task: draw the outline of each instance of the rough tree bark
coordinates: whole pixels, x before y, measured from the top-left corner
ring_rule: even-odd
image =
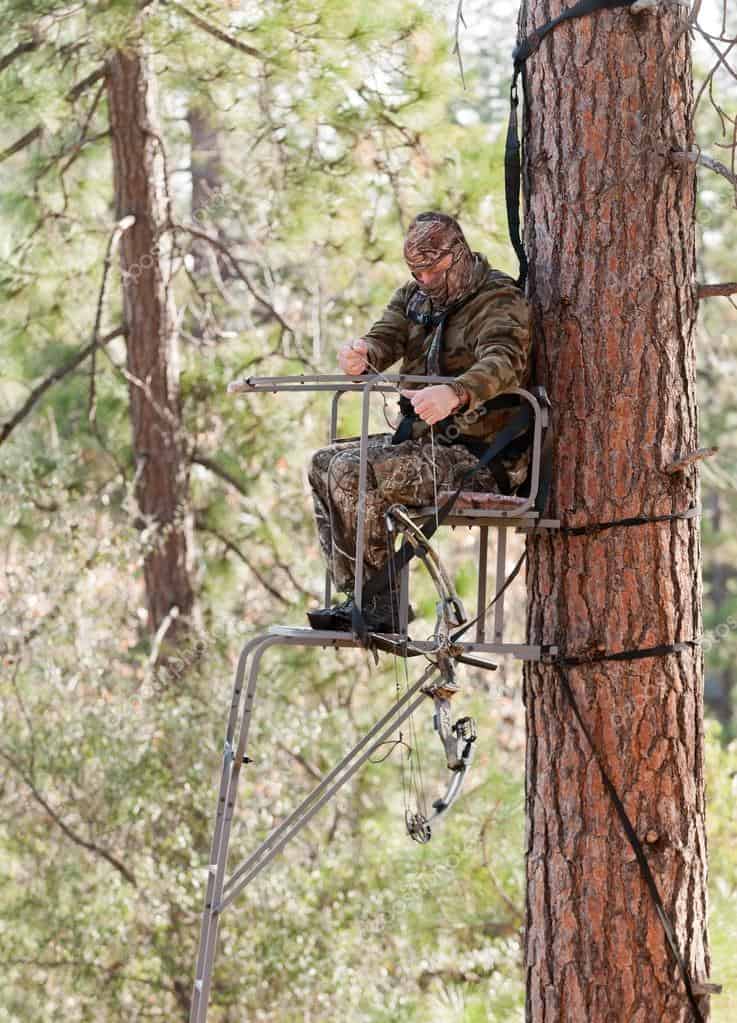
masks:
[[[664,470],[676,457],[697,447],[694,329],[697,307],[694,246],[695,182],[693,167],[669,161],[668,151],[692,146],[692,82],[688,34],[681,34],[685,13],[672,9],[636,16],[625,10],[601,12],[557,27],[527,62],[529,109],[525,132],[526,241],[537,348],[537,379],[549,389],[556,440],[550,514],[570,526],[683,511],[699,499],[697,467],[672,476]],[[693,1017],[639,869],[603,786],[599,770],[550,664],[525,667],[527,726],[527,1019],[533,1023],[685,1023]],[[695,982],[708,978],[703,752],[703,668],[700,648],[683,653],[625,662],[602,662],[567,670],[573,692],[644,847]],[[629,650],[693,639],[701,634],[700,538],[698,520],[679,520],[577,535],[553,532],[528,540],[528,629],[531,640],[557,645],[562,655],[577,656]],[[531,0],[520,16],[521,35],[561,12],[561,0]]]
[[[136,474],[136,496],[142,517],[151,535],[143,563],[150,629],[155,632],[176,607],[179,617],[169,626],[168,639],[180,632],[194,602],[189,572],[186,515],[187,484],[180,411],[176,315],[169,287],[169,253],[166,233],[167,203],[164,157],[157,115],[155,82],[142,50],[115,51],[107,63],[107,91],[110,114],[117,217],[135,216],[135,223],[122,237],[120,249],[124,289],[124,315],[127,332],[127,361]]]

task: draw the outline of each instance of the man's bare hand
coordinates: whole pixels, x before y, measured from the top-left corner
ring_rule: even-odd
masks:
[[[463,403],[452,387],[444,384],[430,386],[420,390],[402,390],[401,394],[410,400],[416,413],[425,422],[432,425],[444,419],[454,411]]]
[[[364,339],[359,339],[342,345],[338,352],[338,363],[341,369],[345,374],[353,376],[361,375],[367,367],[368,361],[367,355],[368,349],[368,344]]]

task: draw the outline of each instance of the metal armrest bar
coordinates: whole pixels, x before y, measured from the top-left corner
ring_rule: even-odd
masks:
[[[405,383],[451,383],[455,381],[454,377],[440,376],[396,374],[365,375],[364,376],[327,375],[309,375],[274,377],[255,377],[232,381],[228,386],[228,393],[239,393],[293,391],[315,392],[336,390],[347,391],[362,391],[368,384],[373,390],[391,393],[396,390],[396,386]]]
[[[232,381],[227,388],[229,393],[287,392],[296,391],[309,392],[336,391],[332,409],[330,439],[335,441],[337,430],[337,403],[343,393],[362,392],[394,393],[398,385],[405,383],[451,383],[455,381],[455,377],[423,375],[385,374],[356,377],[325,374],[276,377],[254,377]],[[534,414],[533,443],[531,466],[530,492],[526,505],[494,516],[502,519],[518,515],[534,505],[539,485],[541,438],[543,425],[546,425],[545,414],[536,397],[530,392],[521,388],[512,388],[504,394],[517,394],[531,405]],[[364,408],[364,418],[367,423],[367,413]]]

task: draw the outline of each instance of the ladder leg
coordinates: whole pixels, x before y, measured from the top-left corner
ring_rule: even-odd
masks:
[[[399,623],[399,632],[402,636],[406,636],[408,632],[409,587],[409,565],[405,565],[401,570],[400,575]]]
[[[476,613],[478,617],[476,628],[476,642],[481,643],[485,641],[485,617],[487,585],[488,543],[489,526],[481,526],[479,534],[478,579]]]
[[[362,411],[362,423],[359,453],[359,488],[355,544],[354,587],[354,602],[357,609],[362,611],[362,597],[364,581],[365,525],[367,482],[368,434],[371,391],[370,384],[363,388]]]
[[[221,910],[225,909],[236,897],[281,851],[310,821],[315,814],[347,783],[356,772],[416,709],[426,701],[426,693],[417,694],[425,679],[438,670],[432,664],[421,680],[415,684],[391,710],[387,716],[389,723],[379,722],[363,740],[347,754],[339,769],[334,769],[313,791],[307,798],[254,853],[231,878],[220,905]],[[238,877],[237,883],[231,884]]]
[[[507,526],[500,526],[498,530],[498,539],[496,568],[495,591],[497,595],[504,585],[506,576],[506,556]],[[503,643],[504,617],[504,607],[505,593],[501,593],[495,605],[494,636],[494,643]]]
[[[235,770],[233,744],[243,682],[249,658],[253,655],[249,677],[241,736],[245,744],[252,708],[258,667],[263,647],[274,639],[262,634],[244,646],[237,666],[228,721],[214,832],[208,867],[207,881],[189,1023],[205,1023],[207,1014],[212,971],[219,919],[217,908],[221,896],[231,822],[239,771]]]

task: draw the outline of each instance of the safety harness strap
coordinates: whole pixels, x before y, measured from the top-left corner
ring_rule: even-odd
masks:
[[[562,22],[590,14],[599,10],[610,9],[631,5],[635,0],[578,0],[580,1],[565,10],[561,14],[535,29],[523,40],[519,43],[513,52],[513,59],[516,64],[520,64],[536,51],[544,37],[555,27]]]
[[[519,211],[521,170],[520,143],[518,129],[518,116],[517,111],[519,102],[517,84],[518,77],[522,74],[524,84],[524,69],[522,64],[515,63],[510,92],[510,113],[506,140],[504,161],[505,179],[505,195],[509,235],[519,262],[519,275],[515,284],[524,291],[528,270],[528,262],[520,234],[520,215]]]
[[[519,206],[520,202],[521,164],[518,122],[518,77],[522,77],[523,95],[525,91],[524,63],[538,48],[544,37],[560,23],[602,10],[631,6],[634,0],[579,0],[579,2],[564,10],[561,14],[535,29],[517,45],[513,52],[514,67],[510,91],[510,113],[505,150],[505,192],[509,235],[519,262],[518,288],[524,289],[528,271],[528,263],[521,239]]]

